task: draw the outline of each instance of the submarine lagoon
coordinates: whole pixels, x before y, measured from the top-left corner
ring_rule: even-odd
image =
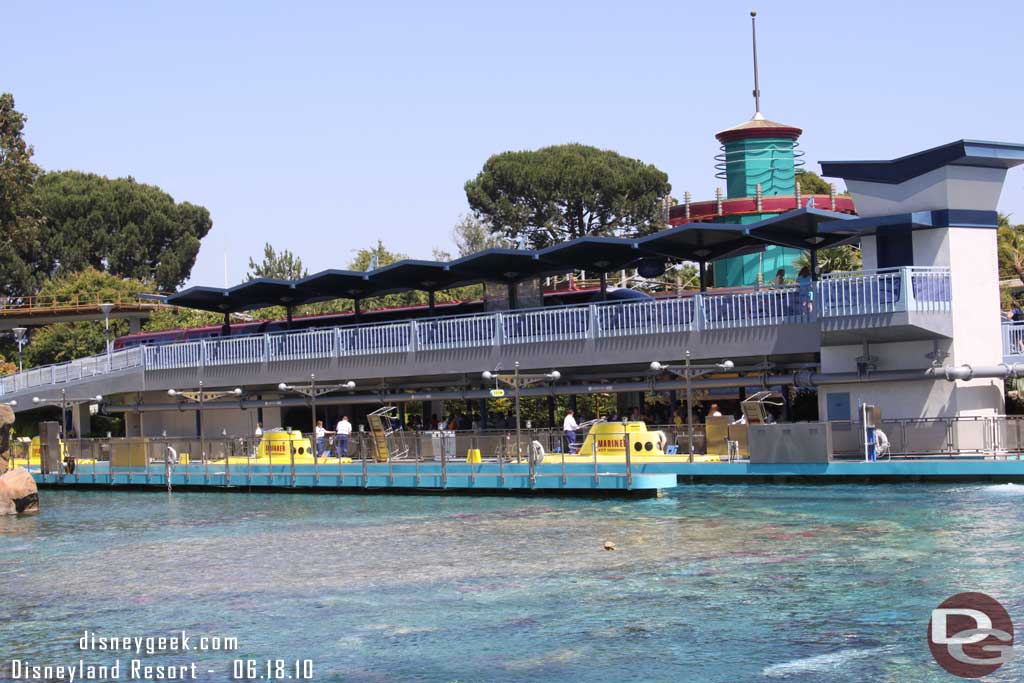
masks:
[[[236,659],[300,672],[309,659],[315,681],[605,681],[865,680],[926,681],[952,679],[931,659],[925,639],[930,610],[954,592],[977,590],[998,598],[1014,616],[1021,613],[1024,486],[1009,485],[750,486],[695,486],[673,489],[660,498],[641,501],[447,497],[47,491],[39,516],[0,518],[0,577],[9,607],[0,617],[5,678],[13,658],[42,664],[110,664],[121,654],[82,650],[78,643],[86,630],[105,637],[202,636],[239,639],[236,651],[142,653],[143,665],[168,667],[198,662],[197,680],[231,680]],[[985,680],[1018,680],[1023,669],[1015,659]]]

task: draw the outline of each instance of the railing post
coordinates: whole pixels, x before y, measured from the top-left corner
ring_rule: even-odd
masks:
[[[503,315],[499,312],[494,314],[495,326],[495,330],[493,342],[493,346],[500,347],[504,345],[504,334]]]
[[[415,353],[418,349],[418,325],[416,321],[409,321],[410,328],[409,341],[409,352]]]
[[[623,427],[625,450],[626,484],[628,490],[631,490],[632,486],[631,451],[632,451],[630,440],[630,435],[628,431],[626,423],[623,423]]]
[[[698,331],[706,328],[704,317],[704,309],[703,305],[704,301],[704,295],[699,293],[693,295],[692,299],[693,305],[693,314],[691,326],[691,330]]]
[[[908,312],[916,310],[913,300],[912,277],[912,267],[905,266],[900,269],[900,296],[899,303],[895,306],[895,310]]]
[[[587,306],[588,324],[588,338],[593,339],[597,338],[598,334],[598,310],[596,304],[590,304]]]

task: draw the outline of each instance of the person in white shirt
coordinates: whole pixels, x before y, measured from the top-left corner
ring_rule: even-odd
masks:
[[[578,425],[574,417],[574,411],[570,409],[567,412],[563,422],[563,430],[567,445],[567,452],[573,452],[576,445],[576,430],[578,429]]]
[[[323,457],[326,434],[327,433],[323,425],[323,420],[317,420],[315,426],[316,453],[317,457]]]
[[[258,450],[262,437],[263,431],[261,422],[257,422],[256,427],[254,433],[253,454],[252,452],[253,457],[258,456]]]
[[[709,416],[714,417],[721,417],[722,413],[720,412],[718,404],[712,404],[710,408]]]
[[[352,426],[347,416],[343,416],[341,420],[337,423],[336,430],[336,434],[335,453],[336,457],[344,457],[348,455],[348,446],[350,437],[352,430]]]

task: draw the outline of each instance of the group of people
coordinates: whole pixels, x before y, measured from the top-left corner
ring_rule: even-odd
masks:
[[[328,435],[331,434],[335,435],[333,452],[334,457],[347,457],[348,453],[352,430],[352,425],[347,416],[343,416],[338,422],[334,431],[330,431],[326,430],[322,420],[317,420],[315,428],[315,433],[316,451],[317,457],[330,457],[325,455],[325,447]]]
[[[797,278],[797,285],[799,293],[799,303],[801,312],[809,315],[813,313],[814,309],[814,288],[810,268],[805,266],[800,269]],[[772,282],[772,286],[780,288],[786,286],[785,277],[785,269],[778,269]]]

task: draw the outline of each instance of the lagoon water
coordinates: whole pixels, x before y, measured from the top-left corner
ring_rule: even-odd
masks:
[[[552,681],[619,683],[634,681],[955,681],[932,661],[925,639],[930,610],[953,593],[977,589],[1000,599],[1015,619],[1024,619],[1024,485],[893,486],[694,486],[675,489],[659,499],[639,501],[505,498],[41,491],[43,511],[33,518],[0,518],[1,680],[9,675],[11,658],[42,665],[143,660],[143,665],[197,662],[198,680],[231,681],[233,659],[254,659],[264,675],[266,659],[313,659],[314,680],[393,683]],[[192,635],[237,637],[238,651],[149,654],[82,652],[77,643],[86,629],[102,636],[160,636],[183,630]],[[1020,680],[1024,667],[1016,659],[985,680]]]

